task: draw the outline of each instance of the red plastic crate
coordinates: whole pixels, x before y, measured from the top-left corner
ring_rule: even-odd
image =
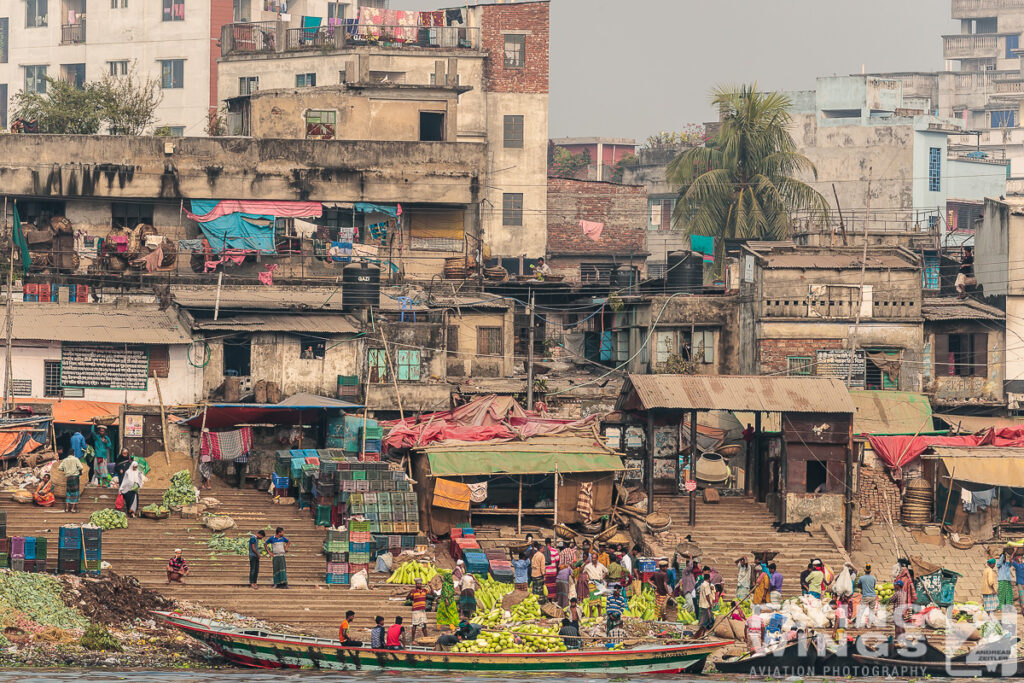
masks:
[[[40,301],[50,301],[51,293],[51,285],[47,283],[48,284],[38,284],[38,294],[40,298]]]
[[[38,295],[38,285],[35,283],[31,283],[23,285],[23,294],[34,295]]]
[[[89,285],[76,285],[76,302],[81,303],[88,303]]]

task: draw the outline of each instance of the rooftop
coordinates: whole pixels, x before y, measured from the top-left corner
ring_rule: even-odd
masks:
[[[970,298],[962,300],[952,297],[944,297],[940,298],[924,298],[922,304],[922,315],[926,321],[961,320],[1005,320],[1005,313],[999,309]]]
[[[814,377],[716,376],[682,375],[663,374],[655,375],[630,374],[621,391],[615,406],[615,410],[646,410],[655,409],[819,413],[852,414],[856,409],[845,385],[839,379]]]
[[[259,285],[248,288],[236,286],[222,289],[219,293],[219,309],[224,310],[238,309],[257,310],[339,311],[342,307],[341,287],[321,288],[270,286]],[[190,287],[174,286],[170,288],[171,297],[179,305],[186,308],[212,309],[218,306],[218,289],[215,285]]]
[[[771,269],[861,269],[863,252],[862,247],[797,247],[771,246],[763,247],[747,244],[746,248],[761,259],[763,267]],[[918,259],[913,253],[898,247],[876,247],[868,250],[865,267],[870,270],[888,270],[892,269],[915,270],[919,269]]]
[[[335,314],[300,314],[280,314],[239,315],[212,320],[198,320],[192,325],[197,330],[235,330],[253,332],[276,332],[338,334],[352,334],[358,331],[348,317]]]
[[[107,304],[14,303],[13,312],[13,338],[19,340],[35,340],[69,342],[147,344],[188,344],[192,342],[192,338],[172,310],[159,310],[156,306],[133,305],[129,308]]]

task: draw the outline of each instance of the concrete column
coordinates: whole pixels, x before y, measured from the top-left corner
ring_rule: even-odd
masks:
[[[276,52],[285,52],[287,45],[287,32],[288,24],[282,21],[276,21],[274,29],[275,42],[274,44]]]

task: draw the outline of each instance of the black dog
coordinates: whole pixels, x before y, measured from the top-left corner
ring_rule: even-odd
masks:
[[[793,523],[789,523],[773,522],[772,525],[778,532],[783,533],[787,532],[798,533],[811,533],[806,529],[812,522],[811,517],[806,517],[799,522]]]

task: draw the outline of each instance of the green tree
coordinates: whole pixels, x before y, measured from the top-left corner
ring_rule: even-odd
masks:
[[[549,176],[567,178],[575,178],[591,164],[591,157],[587,149],[578,154],[574,154],[564,147],[556,146],[549,152]]]
[[[106,74],[96,85],[99,95],[100,115],[112,135],[142,135],[155,121],[155,112],[162,100],[162,92],[158,80],[142,76],[138,72],[134,63],[128,73],[119,75]]]
[[[687,234],[729,238],[784,239],[790,234],[791,214],[795,211],[807,211],[827,221],[828,204],[823,196],[797,176],[817,177],[816,169],[807,157],[799,153],[789,132],[791,100],[782,94],[758,92],[756,84],[739,88],[717,88],[711,102],[723,114],[719,133],[705,145],[683,151],[668,166],[667,179],[681,190],[673,218],[674,227],[684,228]],[[721,254],[722,242],[719,238],[715,249]]]
[[[37,121],[39,133],[56,134],[96,134],[99,130],[101,123],[98,106],[98,94],[94,84],[86,84],[81,88],[77,88],[69,81],[47,77],[46,93],[31,92],[23,89],[14,95],[13,117]]]

